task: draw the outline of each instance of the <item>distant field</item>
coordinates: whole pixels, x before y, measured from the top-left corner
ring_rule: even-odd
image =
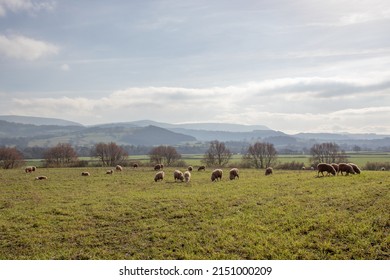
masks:
[[[204,172],[193,171],[191,183],[175,183],[173,179],[173,168],[167,168],[164,182],[153,182],[155,171],[150,168],[130,169],[110,175],[105,174],[106,168],[79,168],[45,169],[40,168],[34,174],[25,174],[22,169],[0,170],[0,259],[222,259],[390,259],[390,172],[368,171],[358,175],[327,177],[317,178],[316,171],[276,171],[272,176],[264,176],[262,170],[243,169],[239,180],[229,181],[226,168],[222,182],[211,183],[209,169]],[[38,181],[33,178],[39,175],[48,175],[48,180]],[[91,173],[91,177],[83,177],[79,174],[86,169]]]

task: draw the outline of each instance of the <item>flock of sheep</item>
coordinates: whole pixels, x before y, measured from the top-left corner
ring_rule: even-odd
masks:
[[[337,175],[341,172],[341,175],[360,174],[361,172],[360,168],[356,164],[350,163],[340,163],[338,164],[334,163],[330,164],[324,163],[319,163],[317,166],[318,174],[318,178],[320,173],[324,176],[324,171],[329,175]],[[178,169],[173,172],[173,177],[175,182],[177,181],[189,183],[191,179],[191,172],[193,171],[193,167],[190,165],[184,173]],[[164,167],[163,164],[158,164],[154,166],[154,170],[158,172],[154,175],[154,181],[156,182],[164,180],[165,174],[163,170]],[[218,168],[213,170],[211,174],[211,182],[222,180],[223,170]],[[239,168],[232,168],[229,172],[229,180],[239,179]],[[36,166],[28,166],[24,169],[26,173],[31,173],[36,171]],[[273,170],[271,166],[265,169],[265,176],[273,174]],[[119,165],[115,166],[115,170],[120,172],[123,171],[123,167]],[[34,178],[37,180],[44,180],[48,178],[45,176],[38,176]],[[205,171],[207,167],[203,166],[198,167],[198,171]],[[83,171],[80,176],[90,176],[89,172]],[[114,170],[112,169],[106,170],[106,174],[113,174]],[[137,168],[138,164],[133,164],[133,168]]]
[[[320,163],[317,165],[318,175],[318,177],[320,172],[324,177],[324,172],[327,172],[327,175],[331,174],[335,176],[337,174],[341,173],[343,176],[345,171],[345,175],[354,174],[360,174],[361,172],[360,168],[355,164],[353,163],[340,163],[338,164],[334,163],[330,164],[324,163]]]

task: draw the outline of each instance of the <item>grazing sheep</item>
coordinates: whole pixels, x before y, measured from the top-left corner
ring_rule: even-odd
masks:
[[[267,169],[266,167],[265,174],[267,176],[273,174],[273,168],[272,167],[268,167]]]
[[[360,174],[361,172],[360,168],[355,164],[353,163],[347,163],[351,166],[352,166],[353,169],[356,174]]]
[[[107,170],[106,173],[107,174],[113,174],[114,170],[113,172],[113,169],[109,169],[111,170]]]
[[[219,179],[220,180],[222,180],[223,171],[220,169],[215,169],[212,173],[211,177],[211,181],[213,181],[213,182]]]
[[[302,166],[302,170],[306,170],[305,166]]]
[[[161,166],[161,164],[157,164],[154,166],[154,170],[157,171],[161,169],[162,169]]]
[[[39,176],[34,179],[36,180],[45,180],[48,178],[45,176]]]
[[[188,166],[187,170],[191,172],[193,171],[193,167],[192,166]]]
[[[139,165],[136,163],[134,163],[133,166],[133,168],[138,168]]]
[[[189,172],[188,170],[184,172],[184,176],[186,184],[187,183],[189,183],[191,178],[191,175],[190,170]]]
[[[81,175],[84,176],[90,176],[90,173],[88,172],[82,172]]]
[[[385,171],[385,167],[383,167],[382,166],[381,171]]]
[[[122,166],[118,165],[115,167],[116,171],[122,171],[123,170]]]
[[[339,165],[335,163],[331,163],[331,164],[335,170],[336,171],[336,175],[339,171]]]
[[[182,172],[178,170],[175,170],[174,173],[174,179],[176,183],[176,180],[180,180],[182,183],[184,180],[184,176]]]
[[[164,167],[164,165],[162,164],[160,164],[160,168],[163,169]]]
[[[164,171],[160,171],[155,174],[155,179],[154,177],[155,182],[162,180],[161,181],[163,180],[165,175]]]
[[[36,171],[36,167],[34,166],[28,166],[25,168],[25,171],[26,173],[30,173]]]
[[[323,172],[326,171],[328,176],[330,174],[331,174],[335,176],[336,175],[336,171],[334,167],[330,164],[324,163],[319,163],[317,166],[318,172],[318,176],[319,178],[319,173],[321,173],[323,177],[324,176]]]
[[[239,178],[239,170],[236,168],[232,168],[229,172],[229,176],[230,180],[234,180],[236,177]]]
[[[352,166],[348,164],[344,163],[340,163],[339,166],[339,174],[341,171],[341,175],[345,175],[342,173],[345,172],[347,176],[348,175],[351,173],[351,174],[355,174],[355,171],[354,171]]]
[[[200,166],[198,169],[198,171],[202,171],[201,170],[205,171],[206,167],[205,169],[205,166]]]

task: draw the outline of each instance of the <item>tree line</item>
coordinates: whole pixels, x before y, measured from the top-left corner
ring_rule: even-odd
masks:
[[[276,164],[278,153],[272,143],[258,141],[249,145],[242,155],[242,163],[244,167],[252,168],[263,169]],[[43,153],[44,163],[46,167],[63,167],[88,166],[88,161],[80,160],[76,150],[69,143],[60,143],[53,147],[45,149]],[[101,166],[127,165],[129,154],[125,148],[113,142],[108,143],[96,143],[90,152],[89,156],[95,157]],[[314,144],[310,150],[312,166],[322,162],[328,163],[337,162],[342,162],[346,160],[346,155],[336,143],[323,143],[321,144]],[[222,167],[227,165],[232,158],[233,154],[224,142],[216,140],[209,142],[208,148],[200,161],[207,166],[217,166]],[[152,148],[145,153],[149,158],[150,164],[163,164],[167,166],[173,166],[179,164],[182,157],[175,147],[171,146],[161,145]],[[0,147],[0,167],[7,169],[16,168],[24,163],[24,158],[22,153],[16,147]]]

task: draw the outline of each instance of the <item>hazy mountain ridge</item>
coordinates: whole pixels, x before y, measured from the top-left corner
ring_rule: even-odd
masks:
[[[354,145],[371,148],[390,147],[390,135],[367,134],[333,133],[300,133],[292,135],[270,129],[262,125],[252,126],[225,123],[173,124],[144,120],[129,122],[100,124],[92,126],[74,125],[65,125],[68,121],[56,119],[45,122],[43,118],[20,117],[11,119],[15,121],[19,120],[24,121],[49,123],[58,121],[59,125],[44,125],[28,124],[0,120],[0,145],[8,145],[39,146],[53,146],[60,142],[65,142],[80,146],[90,146],[99,142],[115,142],[121,145],[131,145],[152,146],[164,144],[169,145],[182,145],[186,143],[205,142],[216,140],[227,142],[241,142],[245,145],[257,141],[272,142],[277,148],[284,149],[299,150],[310,147],[315,143],[328,142],[334,142],[345,147]],[[252,129],[254,128],[267,128],[265,129]]]

